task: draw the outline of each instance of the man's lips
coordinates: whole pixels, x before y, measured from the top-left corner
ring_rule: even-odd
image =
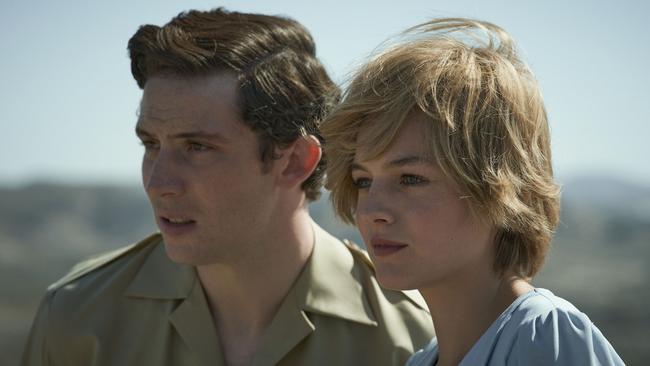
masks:
[[[159,219],[167,223],[174,224],[184,224],[196,222],[194,220],[186,218],[174,217],[170,217],[160,216]]]
[[[192,219],[183,216],[177,215],[161,215],[157,217],[157,222],[160,229],[163,234],[171,236],[176,236],[188,233],[196,227],[196,221]]]
[[[377,257],[383,257],[388,256],[397,252],[407,247],[408,245],[404,243],[388,240],[380,238],[372,238],[370,245],[373,254]]]

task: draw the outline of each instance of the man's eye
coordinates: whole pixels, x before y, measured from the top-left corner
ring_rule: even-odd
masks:
[[[200,152],[210,150],[210,147],[207,146],[199,143],[189,143],[188,148],[189,151]]]
[[[405,185],[417,185],[422,184],[427,182],[429,181],[424,178],[420,176],[416,175],[405,174],[407,175],[402,175],[400,179],[400,184]]]
[[[158,144],[156,141],[150,140],[141,140],[140,143],[145,149],[146,150],[150,150],[158,148]]]
[[[368,178],[359,178],[353,180],[353,184],[358,188],[356,189],[365,189],[369,188],[372,182],[372,180]]]

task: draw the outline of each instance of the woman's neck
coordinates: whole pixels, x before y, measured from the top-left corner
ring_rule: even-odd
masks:
[[[466,271],[461,275],[427,288],[419,289],[425,299],[431,312],[438,342],[438,366],[453,365],[458,365],[483,334],[507,307],[519,296],[532,290],[532,286],[524,280],[509,273],[499,276],[490,268],[482,270],[475,268],[471,271]]]

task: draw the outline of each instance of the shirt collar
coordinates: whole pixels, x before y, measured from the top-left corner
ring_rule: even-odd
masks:
[[[355,261],[346,246],[316,224],[312,222],[314,237],[314,247],[311,256],[283,302],[294,301],[299,310],[342,318],[347,320],[369,325],[377,325],[377,321],[369,303],[361,283],[362,269],[355,265]],[[126,291],[126,296],[165,299],[179,299],[188,297],[197,279],[195,267],[172,262],[166,254],[162,238],[159,234],[150,241],[155,246]]]
[[[377,325],[377,321],[366,296],[361,282],[362,272],[361,266],[355,266],[355,260],[347,248],[338,240],[317,225],[313,222],[314,240],[314,246],[312,254],[301,274],[294,285],[291,291],[297,300],[299,306],[305,311],[333,316],[369,325]]]
[[[162,238],[159,233],[151,239],[151,244],[155,246],[145,260],[139,271],[126,290],[126,296],[162,299],[177,299],[186,298],[191,292],[197,278],[194,266],[175,263],[167,256]]]

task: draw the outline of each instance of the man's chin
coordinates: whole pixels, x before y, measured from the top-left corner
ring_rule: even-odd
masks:
[[[176,240],[165,238],[165,235],[163,235],[163,239],[166,253],[169,259],[176,263],[194,265],[196,261],[198,254],[195,249],[193,244],[187,242],[183,242]]]

